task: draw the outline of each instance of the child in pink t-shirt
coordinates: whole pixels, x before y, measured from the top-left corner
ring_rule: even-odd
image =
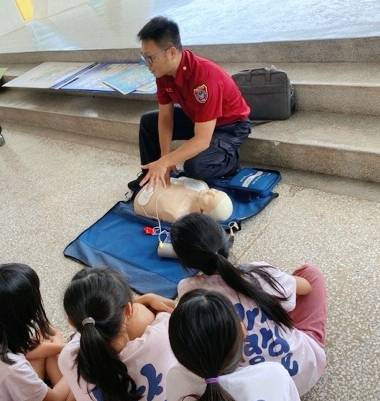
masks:
[[[52,328],[46,315],[41,299],[39,278],[34,270],[28,266],[23,264],[10,263],[0,265],[0,401],[60,401],[72,399],[69,389],[58,368],[57,357],[63,346],[63,339],[59,332]],[[52,386],[51,388],[43,381],[47,379]]]
[[[65,292],[64,299],[64,306],[69,322],[78,331],[64,348],[59,357],[59,366],[77,401],[91,401],[95,399],[110,400],[137,400],[162,401],[166,400],[166,374],[176,361],[169,344],[168,329],[169,313],[163,312],[156,315],[142,304],[148,304],[155,310],[172,310],[174,302],[164,298],[148,294],[133,300],[131,291],[125,279],[119,272],[109,269],[92,268],[82,270],[76,274]]]
[[[231,242],[222,228],[208,216],[201,214],[190,214],[174,223],[171,230],[172,244],[181,264],[198,272],[196,276],[182,280],[178,286],[179,297],[195,288],[203,288],[221,292],[232,301],[238,314],[244,322],[247,330],[243,351],[244,365],[252,365],[267,361],[280,362],[287,370],[294,381],[300,394],[305,394],[316,384],[325,369],[326,361],[325,351],[326,293],[324,279],[320,271],[309,265],[302,266],[291,275],[283,272],[263,262],[238,266],[234,266],[228,259]]]

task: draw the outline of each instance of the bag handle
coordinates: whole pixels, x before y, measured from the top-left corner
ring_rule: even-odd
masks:
[[[254,73],[260,71],[264,71],[265,73],[265,78],[266,82],[270,81],[271,77],[271,74],[274,72],[282,72],[273,65],[270,66],[272,67],[265,67],[254,69],[245,69],[240,71],[239,73],[249,73],[249,81],[252,81]]]

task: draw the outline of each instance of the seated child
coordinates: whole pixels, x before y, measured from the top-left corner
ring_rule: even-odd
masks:
[[[171,347],[180,365],[175,366],[169,371],[167,379],[167,401],[193,400],[212,401],[250,401],[254,400],[277,401],[300,401],[299,396],[295,385],[288,373],[281,364],[273,362],[267,362],[239,368],[244,339],[246,332],[231,302],[221,293],[199,289],[188,292],[180,300],[169,321],[169,335]]]
[[[156,310],[171,310],[174,305],[173,301],[151,294],[145,295],[133,300],[131,291],[125,278],[118,272],[109,268],[85,268],[75,275],[65,292],[64,299],[64,306],[69,322],[78,331],[64,348],[59,358],[59,366],[77,401],[93,401],[100,394],[103,401],[147,400],[162,401],[166,400],[166,374],[175,362],[169,343],[168,334],[169,313],[164,312],[155,314],[142,303],[148,304]]]
[[[324,350],[326,314],[326,294],[324,278],[319,269],[309,265],[303,266],[290,275],[263,262],[234,266],[228,259],[230,241],[222,227],[206,215],[198,214],[189,214],[173,224],[171,231],[172,244],[180,262],[184,267],[188,267],[202,274],[182,280],[178,286],[179,297],[194,288],[204,288],[222,292],[232,301],[247,330],[243,354],[245,365],[269,361],[280,362],[287,370],[294,381],[301,396],[314,386],[321,376],[326,366],[326,355]]]
[[[40,291],[40,284],[39,279],[35,271],[27,265],[11,263],[0,265],[0,400],[13,401],[60,401],[71,399],[69,389],[58,368],[57,357],[63,346],[63,339],[57,330],[51,327],[43,306]],[[52,387],[48,386],[43,380],[47,379]]]

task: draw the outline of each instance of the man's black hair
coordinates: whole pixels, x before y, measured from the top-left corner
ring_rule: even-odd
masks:
[[[164,49],[171,45],[178,49],[178,50],[182,50],[182,47],[179,29],[178,25],[174,22],[165,17],[161,16],[158,16],[153,18],[138,32],[137,36],[140,41],[145,40],[153,40],[160,48]]]

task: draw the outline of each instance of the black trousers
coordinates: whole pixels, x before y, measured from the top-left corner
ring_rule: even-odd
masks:
[[[184,162],[184,169],[186,176],[199,179],[207,179],[225,176],[233,174],[239,167],[239,150],[242,143],[248,136],[251,130],[249,121],[240,121],[230,124],[216,127],[213,134],[209,148],[203,151],[194,157]],[[142,117],[140,123],[139,138],[140,156],[142,164],[147,164],[160,158],[161,154],[160,150],[158,130],[158,111],[145,113]],[[192,138],[194,135],[194,124],[181,108],[175,106],[174,111],[174,117],[173,140],[183,140]]]

